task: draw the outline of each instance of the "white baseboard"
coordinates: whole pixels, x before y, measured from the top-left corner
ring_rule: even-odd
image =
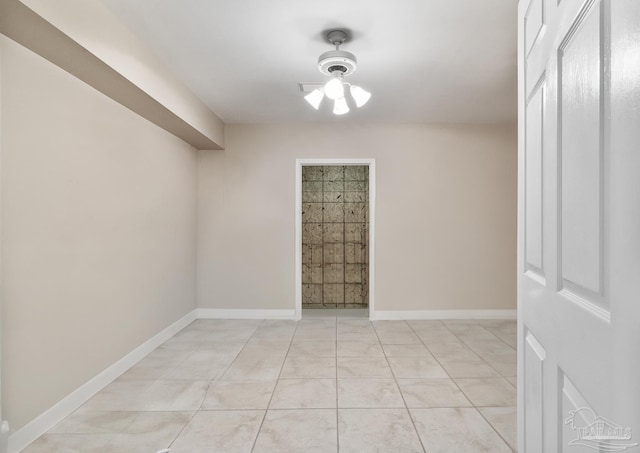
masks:
[[[193,310],[151,338],[67,396],[23,427],[9,436],[9,453],[16,453],[27,447],[31,443],[77,409],[89,399],[151,352],[156,348],[195,320],[197,315],[197,310]]]
[[[292,320],[296,319],[296,314],[294,309],[216,309],[200,308],[196,310],[198,319],[283,319]]]
[[[383,310],[377,310],[371,315],[371,320],[429,320],[452,319],[516,319],[516,310],[425,310],[409,311],[401,310],[397,311]]]

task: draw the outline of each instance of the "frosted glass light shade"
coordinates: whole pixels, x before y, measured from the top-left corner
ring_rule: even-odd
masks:
[[[333,100],[337,100],[344,97],[344,88],[342,80],[338,77],[332,77],[324,86],[324,94],[329,98]]]
[[[336,99],[334,103],[334,106],[333,113],[337,115],[347,114],[350,110],[344,97],[341,98],[337,99]]]
[[[371,93],[370,93],[358,86],[352,85],[350,89],[351,94],[358,108],[366,104],[371,97]]]
[[[323,88],[319,88],[314,90],[303,98],[315,109],[318,110],[319,107],[324,96]]]

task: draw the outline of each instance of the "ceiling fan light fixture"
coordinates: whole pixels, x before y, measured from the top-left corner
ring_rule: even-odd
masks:
[[[342,115],[348,113],[350,110],[344,97],[338,99],[336,99],[334,103],[334,107],[333,112],[336,115]]]
[[[359,108],[366,104],[371,97],[371,93],[356,85],[351,85],[350,92],[355,102],[357,107]]]
[[[348,113],[350,109],[345,97],[347,86],[355,105],[359,108],[366,104],[372,94],[359,87],[344,81],[345,77],[350,75],[357,69],[357,60],[354,54],[346,51],[340,50],[340,46],[347,40],[348,35],[346,30],[332,30],[326,35],[328,42],[335,46],[335,50],[328,51],[321,54],[318,60],[318,68],[321,73],[330,77],[326,83],[305,96],[305,100],[315,109],[318,110],[324,96],[334,101],[333,114],[342,115]],[[302,84],[300,84],[301,89],[305,91]]]
[[[324,88],[322,87],[314,90],[303,98],[315,109],[318,110],[321,103],[324,97]]]
[[[324,94],[330,99],[334,100],[334,101],[344,97],[344,87],[341,75],[336,73],[324,86]]]

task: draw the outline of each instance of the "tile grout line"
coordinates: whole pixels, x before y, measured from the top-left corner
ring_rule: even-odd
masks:
[[[498,374],[498,376],[506,381],[515,388],[517,387],[511,383],[502,373],[489,362],[486,360],[478,353],[469,347],[465,341],[460,337],[444,323],[442,323],[446,329],[450,332],[466,347],[481,360],[481,361]],[[489,332],[497,338],[498,337],[478,323],[474,324],[481,327]],[[452,378],[456,384],[455,379],[470,379],[468,378]],[[507,344],[503,340],[503,343],[511,348],[511,346]],[[496,378],[495,376],[493,377],[485,377],[488,378]],[[426,343],[425,346],[429,349]]]
[[[466,341],[465,341],[454,332],[445,324],[443,323],[446,328],[460,341],[466,346],[484,362],[491,368],[498,373],[501,377],[505,378],[506,377],[489,362],[482,357],[475,351],[468,346]],[[478,323],[474,321],[475,325],[485,330],[493,336],[497,340],[504,344],[515,352],[517,352],[517,350],[507,343],[501,338],[489,329]],[[493,353],[496,355],[500,355],[500,353]]]
[[[501,434],[494,426],[486,417],[479,408],[486,407],[514,407],[512,406],[476,406],[474,403],[474,407],[481,416],[505,443],[514,453],[515,451],[511,446],[504,438]],[[488,366],[498,373],[501,378],[506,381],[515,388],[517,387],[511,383],[507,378],[489,362],[482,357],[476,353]],[[490,333],[500,341],[517,352],[517,351],[508,344],[494,333],[490,330],[480,324],[476,323],[479,326]],[[464,344],[467,345],[460,337],[447,326],[445,325],[446,328]]]
[[[501,377],[504,379],[501,373],[496,369],[478,353],[471,348],[467,344],[464,340],[460,337],[443,322],[442,321],[443,326],[453,335],[455,336],[457,340],[465,346],[472,353],[478,357],[482,363],[487,365]],[[479,379],[483,377],[480,377],[456,378],[450,377],[460,389],[462,391],[455,379]],[[475,324],[481,327],[483,327],[476,323]],[[427,346],[425,342],[425,346],[429,349]],[[466,392],[465,394],[463,390],[463,395],[464,393],[466,397]],[[487,378],[491,378],[490,376]]]
[[[473,403],[467,396],[464,392],[458,385],[443,365],[442,363],[431,350],[428,346],[417,333],[413,327],[408,322],[407,324],[411,330],[421,343],[427,350],[442,369],[450,380],[452,381],[469,402],[473,405]],[[452,332],[446,327],[455,337],[455,333]],[[441,325],[445,323],[440,322]]]
[[[234,358],[224,369],[220,374],[218,378],[213,379],[209,380],[209,383],[201,401],[199,408],[195,410],[190,418],[169,444],[168,448],[171,448],[175,442],[182,433],[195,417],[198,413],[202,411],[202,406],[211,387],[214,381],[217,381],[224,376],[224,375],[244,349],[250,340],[255,334],[261,325],[263,324],[264,320],[261,320],[256,326],[253,332],[245,342],[242,348],[238,352]]]
[[[417,333],[411,324],[407,322],[407,324],[412,331],[418,338],[419,340],[424,346],[447,375],[449,379],[462,394],[469,403],[470,403],[471,407],[476,408],[475,404],[471,400],[445,368],[442,363],[430,349],[428,346]],[[458,338],[444,323],[440,321],[440,325],[441,324],[455,336]],[[479,411],[476,409],[478,413]]]
[[[401,390],[395,373],[392,368],[388,357],[375,326],[371,323],[376,336],[377,337],[385,359],[393,377],[394,382],[402,399],[405,409],[411,421],[415,433],[422,448],[424,453],[427,451],[415,423],[415,421],[407,404],[404,395]]]
[[[458,384],[454,378],[451,379],[473,406],[473,407],[488,424],[499,437],[505,444],[508,448],[514,451],[509,444],[493,425],[484,415],[479,408],[484,407],[496,407],[494,406],[477,406],[467,395]],[[468,347],[464,341],[444,323],[442,323],[446,329],[450,331],[454,336],[466,346]],[[508,382],[500,373],[481,357],[477,354],[475,354],[479,356],[482,361],[499,374],[502,379]],[[425,343],[425,347],[429,348]],[[502,406],[505,407],[512,407],[510,406]],[[475,324],[483,327],[476,323]]]
[[[245,349],[248,344],[265,320],[263,318],[260,322],[249,337],[244,343],[242,347],[238,352],[234,358],[224,369],[220,374],[218,378],[210,380],[210,385],[215,381],[220,381],[225,375],[228,371]],[[200,407],[201,409],[204,399]]]
[[[201,410],[195,410],[189,419],[183,426],[169,444],[167,448],[172,448],[175,442],[184,431],[186,428],[200,411]],[[206,392],[205,395],[206,397]]]
[[[459,341],[481,360],[481,362],[487,365],[497,373],[500,377],[504,378],[499,371],[494,368],[482,357],[468,346],[465,341],[461,338],[443,322],[441,322],[445,328],[455,336],[458,341]],[[451,379],[460,390],[469,400],[473,405],[473,407],[476,407],[475,402],[474,404],[458,384],[456,379],[470,379],[468,378],[455,378],[450,376]],[[433,353],[432,353],[436,359],[441,365],[444,368],[441,363]],[[428,346],[423,342],[427,348],[431,352]],[[480,325],[474,322],[477,325],[481,327]]]
[[[495,334],[492,330],[480,324],[477,324],[481,327],[486,330],[490,333],[500,341],[512,349],[516,350],[514,348],[499,336]]]
[[[442,363],[430,349],[428,346],[417,333],[413,327],[408,322],[407,324],[414,333],[444,371],[447,375],[451,381],[467,400],[471,405],[470,407],[474,409],[486,420],[486,419],[478,408],[473,401],[472,401],[458,384],[456,380],[453,378],[442,364]],[[466,345],[444,322],[440,322],[444,327],[466,346]],[[489,425],[504,442],[504,438],[500,435],[492,424],[487,421]],[[507,442],[505,442],[508,448],[511,448]],[[480,356],[479,358],[484,362],[486,362]],[[456,409],[460,409],[459,407]]]
[[[187,422],[169,445],[169,448],[171,448],[177,439],[188,425],[199,412],[209,411],[211,410],[203,410],[202,407],[206,398],[206,396],[213,383],[219,380],[224,376],[228,370],[242,353],[249,342],[253,337],[265,320],[263,318],[256,326],[254,330],[250,336],[245,341],[242,347],[238,352],[234,358],[224,369],[220,374],[218,378],[215,378],[210,380],[202,400],[198,409],[195,410],[188,422]]]
[[[189,410],[151,410],[147,411],[127,410],[110,411],[106,410],[92,411],[87,411],[92,413],[96,412],[105,413],[117,412],[134,413],[154,413],[159,414],[164,413],[195,412],[225,412],[229,411],[238,412],[254,412],[264,410],[253,408],[211,408],[213,409]],[[334,407],[284,407],[280,408],[270,408],[269,411],[298,411],[334,409]],[[342,409],[364,410],[373,409],[402,409],[405,407],[399,406],[390,407],[386,406],[349,406]],[[86,434],[109,434],[109,432],[102,433],[94,432],[47,432],[46,435],[63,435]],[[467,409],[476,407],[483,409],[505,408],[504,409],[515,407],[510,405],[502,406],[490,405],[492,406],[458,406]],[[436,406],[416,406],[415,409],[440,409],[457,408],[446,405],[443,406],[440,405]],[[300,378],[311,380],[329,380],[332,378]],[[374,380],[376,379],[364,378],[351,378],[351,380]],[[424,380],[439,380],[437,379],[425,378]],[[269,382],[267,381],[251,381],[254,382]],[[394,380],[389,377],[384,380]],[[350,380],[350,378],[341,378],[345,380]],[[114,432],[110,434],[118,434],[118,432]]]
[[[486,417],[478,407],[474,406],[479,414],[496,433],[503,441],[507,447],[507,448],[511,449],[512,452],[516,452],[501,434]],[[513,407],[511,406],[503,406],[506,407]]]
[[[488,361],[481,357],[482,360],[487,363],[487,365],[495,371],[504,379],[515,388],[517,387],[509,381],[501,372]],[[500,341],[507,346],[512,349],[517,353],[517,349],[513,348],[498,336],[490,330],[479,324],[477,324],[481,327],[486,330],[490,333]],[[466,345],[464,341],[462,342]]]
[[[296,321],[296,327],[290,339],[288,348],[278,374],[278,377],[276,378],[274,387],[268,402],[263,416],[250,451],[253,452],[255,448],[261,431],[263,427],[266,416],[270,409],[271,404],[280,379],[281,374],[287,360],[291,347],[294,338],[296,333],[299,326],[299,321]]]

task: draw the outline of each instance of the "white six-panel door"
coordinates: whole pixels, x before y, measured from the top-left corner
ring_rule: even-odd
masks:
[[[519,0],[519,220],[518,225],[519,395],[519,452],[549,452],[640,451],[640,329],[640,0]]]

